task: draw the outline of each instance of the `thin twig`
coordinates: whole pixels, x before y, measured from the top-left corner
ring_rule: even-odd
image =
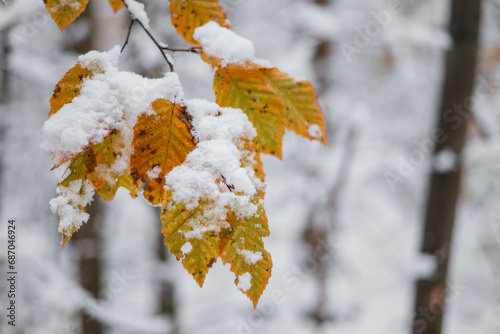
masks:
[[[198,47],[193,47],[186,49],[181,49],[173,48],[165,46],[161,48],[164,50],[166,50],[174,52],[187,52],[196,53],[198,54],[200,49],[202,48]]]
[[[163,50],[161,46],[154,37],[151,33],[142,23],[142,22],[136,19],[135,19],[140,25],[160,51],[162,55],[167,62],[169,66],[171,72],[174,72],[174,67],[173,65],[167,57]]]
[[[133,21],[137,21],[153,42],[157,47],[168,64],[171,72],[174,72],[174,67],[164,52],[161,46],[157,41],[150,31],[145,27],[141,21],[135,18],[134,17],[132,13],[128,7],[127,3],[124,1],[125,6],[129,12],[133,20]]]
[[[121,49],[121,52],[123,52],[125,48],[129,41],[129,39],[133,25],[135,21],[136,20],[131,20],[130,27],[129,25],[128,31],[125,42],[124,43]]]

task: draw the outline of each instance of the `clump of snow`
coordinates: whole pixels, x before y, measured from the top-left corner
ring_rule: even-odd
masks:
[[[121,49],[117,46],[107,52],[103,52],[92,50],[85,54],[78,57],[78,61],[82,68],[86,68],[94,72],[106,72],[112,68],[117,66],[119,58],[121,53]]]
[[[216,21],[211,21],[195,29],[193,36],[194,39],[199,42],[204,52],[209,55],[220,59],[222,67],[231,64],[243,64],[246,62],[251,62],[259,64],[263,66],[270,66],[268,62],[255,57],[255,50],[252,42],[238,35],[229,29],[221,26]]]
[[[251,288],[252,284],[251,286],[252,275],[249,273],[247,272],[239,276],[238,277],[238,281],[237,288],[241,290],[242,291],[246,291]]]
[[[136,19],[141,22],[144,27],[148,29],[149,29],[149,19],[145,10],[145,6],[141,3],[134,0],[124,0],[125,3],[132,16],[133,19]]]
[[[216,104],[202,100],[190,100],[185,102],[188,112],[192,117],[193,132],[199,143],[195,149],[187,156],[184,164],[176,167],[166,175],[166,188],[172,192],[174,204],[183,203],[188,210],[194,209],[203,201],[203,215],[194,218],[191,224],[192,230],[184,234],[188,238],[202,238],[206,231],[219,231],[223,227],[229,227],[226,221],[227,213],[229,209],[239,218],[251,217],[257,214],[261,202],[255,199],[257,195],[257,190],[263,187],[262,182],[257,178],[251,165],[253,160],[251,154],[243,149],[244,140],[250,140],[256,136],[256,131],[246,115],[239,109],[222,108]]]
[[[162,170],[160,166],[156,166],[152,169],[150,170],[146,173],[147,176],[150,180],[158,178]]]
[[[186,242],[181,248],[181,252],[185,254],[189,253],[192,249],[193,247],[191,243],[190,242]]]
[[[244,256],[244,259],[247,264],[252,265],[263,259],[263,256],[261,252],[253,252],[249,250],[243,250],[239,249],[238,248],[237,253]]]
[[[43,129],[43,140],[42,147],[51,153],[55,164],[57,165],[82,151],[87,145],[101,143],[111,130],[120,130],[123,137],[123,144],[127,152],[123,156],[128,157],[132,149],[133,127],[137,119],[137,115],[143,112],[148,112],[151,108],[151,103],[158,98],[166,98],[174,101],[183,99],[183,91],[176,73],[167,73],[163,78],[155,79],[148,79],[134,73],[118,71],[117,64],[120,53],[120,48],[116,47],[108,52],[102,52],[92,51],[79,58],[81,66],[92,70],[95,74],[89,79],[85,79],[82,84],[79,96],[75,97],[72,102],[65,105],[45,122]],[[115,163],[117,168],[122,170],[128,166],[127,161],[122,161],[118,159]]]
[[[71,231],[75,227],[77,231],[80,226],[88,221],[89,215],[88,213],[82,211],[78,206],[85,207],[92,201],[94,193],[94,189],[90,181],[74,180],[69,183],[68,187],[61,186],[57,187],[57,193],[60,195],[50,201],[51,210],[60,216],[59,230],[60,234],[64,231]]]
[[[309,126],[307,131],[308,131],[309,136],[310,136],[313,138],[317,139],[321,138],[322,134],[320,126],[316,124],[313,124]]]

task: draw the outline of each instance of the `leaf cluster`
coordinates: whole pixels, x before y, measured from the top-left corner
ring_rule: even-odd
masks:
[[[169,249],[201,286],[210,268],[218,258],[229,265],[236,276],[235,283],[256,305],[271,275],[272,264],[271,255],[264,249],[263,237],[269,236],[268,221],[263,208],[265,175],[259,155],[268,154],[282,158],[282,139],[286,128],[306,138],[326,144],[325,123],[313,86],[307,81],[296,79],[274,67],[267,67],[252,61],[223,65],[224,61],[203,49],[203,45],[193,37],[196,29],[212,21],[224,28],[230,29],[230,24],[218,0],[170,0],[170,15],[172,24],[186,41],[194,45],[204,61],[215,67],[213,87],[220,111],[209,116],[217,118],[230,111],[221,112],[226,107],[241,109],[256,129],[255,138],[236,138],[233,143],[239,152],[239,167],[248,171],[256,191],[250,194],[237,188],[226,179],[226,175],[210,175],[219,192],[239,201],[245,199],[247,205],[255,208],[252,214],[242,214],[233,202],[217,203],[219,197],[201,196],[194,205],[179,200],[173,187],[168,184],[167,178],[174,169],[194,163],[194,153],[202,144],[195,127],[192,114],[185,103],[159,98],[152,101],[149,111],[142,111],[134,122],[132,143],[128,142],[126,130],[107,128],[108,133],[101,142],[90,142],[78,153],[56,159],[56,152],[51,152],[58,167],[67,162],[68,175],[60,182],[59,187],[69,187],[72,181],[81,181],[80,193],[85,192],[84,183],[89,180],[97,193],[106,200],[112,200],[120,186],[128,189],[133,198],[141,194],[151,205],[161,205],[162,231]],[[50,100],[51,107],[49,116],[54,117],[64,106],[72,103],[79,95],[84,84],[103,71],[77,63],[58,83]],[[46,8],[58,26],[62,30],[72,22],[85,10],[88,0],[45,0]],[[115,12],[128,5],[128,0],[108,0]],[[63,229],[63,245],[68,241],[79,226]],[[129,163],[118,171],[114,167],[118,160]],[[75,210],[85,212],[85,207],[75,202]]]

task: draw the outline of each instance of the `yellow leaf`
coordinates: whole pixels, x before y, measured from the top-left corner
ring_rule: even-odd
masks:
[[[85,150],[76,155],[71,161],[68,168],[70,173],[60,184],[67,187],[71,181],[78,179],[88,179],[92,184],[99,195],[107,201],[109,201],[113,199],[119,187],[123,187],[129,190],[132,197],[136,197],[139,191],[139,186],[135,185],[129,169],[127,169],[119,173],[115,172],[111,169],[113,164],[117,158],[122,155],[123,144],[121,135],[119,131],[114,130],[100,143],[88,146]]]
[[[187,41],[195,45],[199,45],[199,43],[193,39],[194,30],[199,27],[210,21],[215,21],[221,26],[229,28],[229,24],[226,18],[226,14],[219,4],[218,0],[170,0],[170,10],[172,25],[176,28],[178,33]]]
[[[260,67],[254,64],[248,64],[244,66],[231,65],[217,69],[214,80],[214,89],[216,96],[216,102],[223,107],[241,108],[247,115],[256,128],[258,135],[255,139],[255,143],[259,152],[274,155],[281,159],[282,153],[282,138],[285,132],[285,128],[291,130],[304,137],[320,141],[326,145],[326,130],[324,117],[317,101],[317,97],[311,84],[306,81],[298,81],[281,72],[276,68],[268,68]]]
[[[124,148],[123,138],[119,131],[113,130],[102,142],[91,146],[86,149],[87,159],[86,163],[88,172],[87,179],[91,181],[98,194],[107,201],[112,200],[120,187],[124,187],[130,191],[130,195],[135,198],[138,195],[140,186],[135,185],[129,168],[119,173],[112,170],[113,165],[118,157],[120,157],[125,153],[121,152]]]
[[[124,148],[123,139],[119,131],[114,130],[100,143],[88,146],[85,150],[76,155],[71,161],[68,167],[69,175],[58,185],[64,187],[69,187],[71,182],[77,180],[81,180],[82,184],[82,192],[84,188],[82,183],[86,180],[89,180],[94,188],[101,197],[108,201],[113,199],[119,187],[124,187],[129,190],[132,197],[136,197],[139,191],[140,186],[135,185],[129,169],[118,173],[111,169],[116,159],[123,154],[122,149]],[[74,227],[71,231],[63,230],[63,238],[61,247],[65,245],[76,231]],[[79,212],[85,212],[85,207],[78,206]]]
[[[51,109],[48,116],[51,116],[62,108],[66,103],[71,103],[74,98],[80,94],[80,90],[84,79],[93,77],[92,76],[94,73],[86,68],[82,68],[78,62],[74,67],[69,70],[58,83],[55,87],[54,92],[50,100]]]
[[[279,71],[277,68],[263,68],[259,70],[270,84],[271,84],[285,106],[286,124],[286,128],[293,131],[302,136],[310,139],[319,141],[326,145],[326,128],[324,116],[319,105],[314,88],[308,81],[303,81],[295,80],[287,74]]]
[[[259,299],[265,288],[271,275],[272,265],[271,255],[265,250],[262,238],[270,235],[267,220],[262,208],[259,216],[241,219],[230,213],[227,218],[231,225],[232,231],[229,242],[226,241],[224,247],[221,251],[221,256],[224,263],[229,263],[232,271],[236,276],[235,282],[240,289],[244,293],[252,300],[254,307],[256,307]],[[246,286],[240,282],[241,276],[250,275],[251,279],[250,286]]]
[[[124,4],[122,0],[109,0],[109,2],[115,13],[119,11],[124,5]]]
[[[77,229],[78,228],[74,227],[69,231],[65,230],[63,230],[62,235],[62,239],[60,247],[61,248],[68,242],[76,231]]]
[[[134,152],[131,158],[131,163],[132,175],[134,179],[143,181],[146,184],[144,188],[144,196],[153,205],[160,204],[163,198],[165,181],[163,177],[175,167],[183,163],[186,157],[196,146],[196,141],[190,131],[189,116],[184,107],[173,103],[165,99],[158,99],[152,103],[152,107],[156,114],[149,115],[143,114],[139,117],[134,129]]]
[[[71,23],[84,11],[89,0],[44,0],[46,8],[53,19],[61,31],[67,26]]]
[[[183,264],[186,269],[192,275],[200,286],[202,286],[206,275],[213,264],[219,256],[220,252],[218,234],[215,230],[210,229],[210,225],[214,226],[212,222],[206,220],[204,216],[204,210],[208,205],[208,201],[202,201],[198,206],[188,211],[183,204],[176,204],[172,202],[170,192],[164,200],[161,217],[163,226],[162,231],[165,237],[165,242],[168,246],[171,253],[179,260],[184,257]],[[201,232],[194,231],[195,227],[198,231],[201,225],[206,225],[205,228],[201,228]],[[186,251],[185,246],[190,247]]]
[[[241,108],[246,114],[257,130],[258,135],[255,139],[255,143],[259,151],[267,154],[271,154],[281,158],[282,152],[282,138],[285,132],[285,107],[279,96],[276,93],[273,87],[263,75],[259,68],[253,67],[249,68],[242,66],[229,66],[217,69],[214,79],[214,89],[216,96],[216,101],[220,106],[225,107]]]

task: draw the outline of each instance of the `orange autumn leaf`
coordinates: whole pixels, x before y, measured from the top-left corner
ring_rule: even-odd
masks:
[[[54,92],[50,100],[51,110],[50,108],[49,116],[51,116],[62,108],[66,104],[71,103],[74,98],[80,94],[80,90],[84,79],[91,78],[94,72],[86,68],[82,68],[78,62],[74,67],[69,70],[57,84],[55,87]]]
[[[170,0],[170,10],[172,25],[176,28],[178,33],[188,42],[193,44],[199,46],[199,43],[193,39],[194,30],[199,27],[210,21],[215,21],[221,26],[229,28],[229,24],[226,18],[226,14],[223,9],[219,4],[218,0]]]
[[[231,65],[217,69],[214,80],[214,89],[216,96],[216,102],[223,107],[241,108],[246,114],[257,129],[258,135],[255,139],[255,143],[259,152],[274,155],[281,159],[282,153],[282,138],[285,132],[285,128],[293,131],[300,135],[310,139],[319,141],[326,145],[326,129],[324,117],[317,101],[317,97],[313,87],[309,82],[296,80],[275,68],[260,67],[253,64],[248,64],[243,66]]]
[[[165,99],[158,99],[152,103],[152,108],[156,114],[143,114],[139,117],[134,129],[134,152],[131,158],[131,164],[132,174],[136,180],[140,180],[145,183],[144,192],[144,196],[153,205],[162,203],[165,182],[164,178],[165,174],[169,172],[175,167],[183,163],[186,157],[196,146],[196,141],[190,130],[189,117],[184,107],[173,103]]]
[[[258,135],[255,139],[255,143],[259,151],[263,153],[275,155],[281,158],[282,152],[282,138],[285,132],[285,109],[283,103],[258,68],[248,68],[244,66],[230,66],[217,69],[215,74],[214,83],[214,89],[216,96],[216,101],[220,106],[225,107],[241,108],[246,114],[257,130]]]
[[[47,10],[61,31],[76,19],[85,9],[89,0],[45,0],[45,6]]]
[[[124,5],[124,4],[123,0],[109,0],[109,2],[111,6],[115,13],[119,11]]]

